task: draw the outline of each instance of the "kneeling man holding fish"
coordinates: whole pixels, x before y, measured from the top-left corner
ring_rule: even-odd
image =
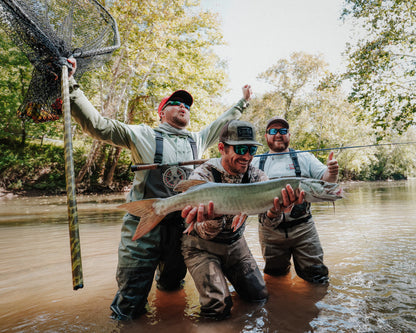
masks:
[[[201,311],[201,316],[222,319],[229,316],[232,305],[232,301],[226,279],[231,283],[241,298],[251,302],[263,302],[267,300],[268,294],[265,283],[255,260],[250,251],[243,235],[246,216],[243,209],[249,211],[250,195],[246,196],[242,188],[235,188],[234,199],[247,197],[247,207],[240,208],[243,212],[236,215],[219,215],[215,209],[215,205],[212,200],[207,205],[202,203],[196,206],[188,205],[182,211],[182,216],[189,225],[187,231],[182,240],[182,251],[186,264],[200,295]],[[193,171],[189,179],[202,180],[210,182],[239,184],[260,182],[268,180],[266,174],[260,170],[250,165],[260,143],[255,140],[255,129],[252,124],[244,121],[232,120],[225,125],[220,134],[218,147],[221,157],[211,159]],[[292,187],[289,185],[281,191],[281,201],[277,196],[274,200],[274,206],[260,215],[260,219],[277,220],[281,218],[281,211],[289,207],[294,203],[302,203],[304,192],[295,193]],[[228,206],[233,206],[233,202],[229,202]]]

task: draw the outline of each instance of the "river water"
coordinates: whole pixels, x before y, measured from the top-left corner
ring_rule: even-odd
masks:
[[[111,320],[109,306],[116,291],[115,276],[122,212],[114,208],[124,201],[125,194],[77,197],[78,205],[84,284],[84,288],[74,291],[72,285],[66,201],[66,197],[0,197],[0,332],[164,332],[175,333],[196,332],[200,333],[267,332],[416,332],[416,179],[398,182],[356,183],[343,184],[348,196],[336,203],[335,207],[328,203],[314,204],[313,212],[325,254],[325,261],[330,271],[330,283],[328,287],[311,285],[298,278],[293,271],[285,277],[265,277],[270,294],[268,302],[263,306],[248,304],[233,295],[234,304],[231,318],[220,322],[203,321],[198,315],[199,308],[198,295],[188,273],[185,288],[179,292],[166,293],[159,291],[153,286],[149,299],[151,311],[132,323],[121,323]],[[264,265],[258,242],[256,219],[251,218],[246,229],[245,236],[261,270]]]

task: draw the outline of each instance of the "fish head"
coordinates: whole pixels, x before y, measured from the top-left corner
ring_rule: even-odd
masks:
[[[335,201],[344,197],[343,189],[336,183],[332,183],[321,180],[313,179],[303,179],[298,187],[305,192],[305,201],[310,202]]]

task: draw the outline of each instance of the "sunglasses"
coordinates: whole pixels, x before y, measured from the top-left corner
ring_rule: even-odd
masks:
[[[280,133],[282,135],[286,135],[288,133],[288,129],[286,128],[282,128],[278,129],[274,128],[270,128],[272,129],[267,130],[267,133],[270,135],[277,135],[275,134]]]
[[[181,106],[182,105],[188,110],[190,110],[190,106],[182,102],[176,101],[168,101],[165,105],[165,107],[169,105],[177,106]]]
[[[240,145],[233,145],[234,152],[239,155],[245,155],[248,151],[250,155],[253,156],[256,154],[258,146]]]

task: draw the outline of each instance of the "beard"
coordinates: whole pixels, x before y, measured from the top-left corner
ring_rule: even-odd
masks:
[[[185,118],[186,117],[175,116],[172,120],[173,124],[177,126],[174,126],[180,128],[185,128],[189,123],[189,119]]]
[[[287,150],[289,145],[289,142],[279,141],[275,141],[277,142],[273,142],[272,148],[271,148],[273,152],[280,153],[278,152],[283,152]]]

